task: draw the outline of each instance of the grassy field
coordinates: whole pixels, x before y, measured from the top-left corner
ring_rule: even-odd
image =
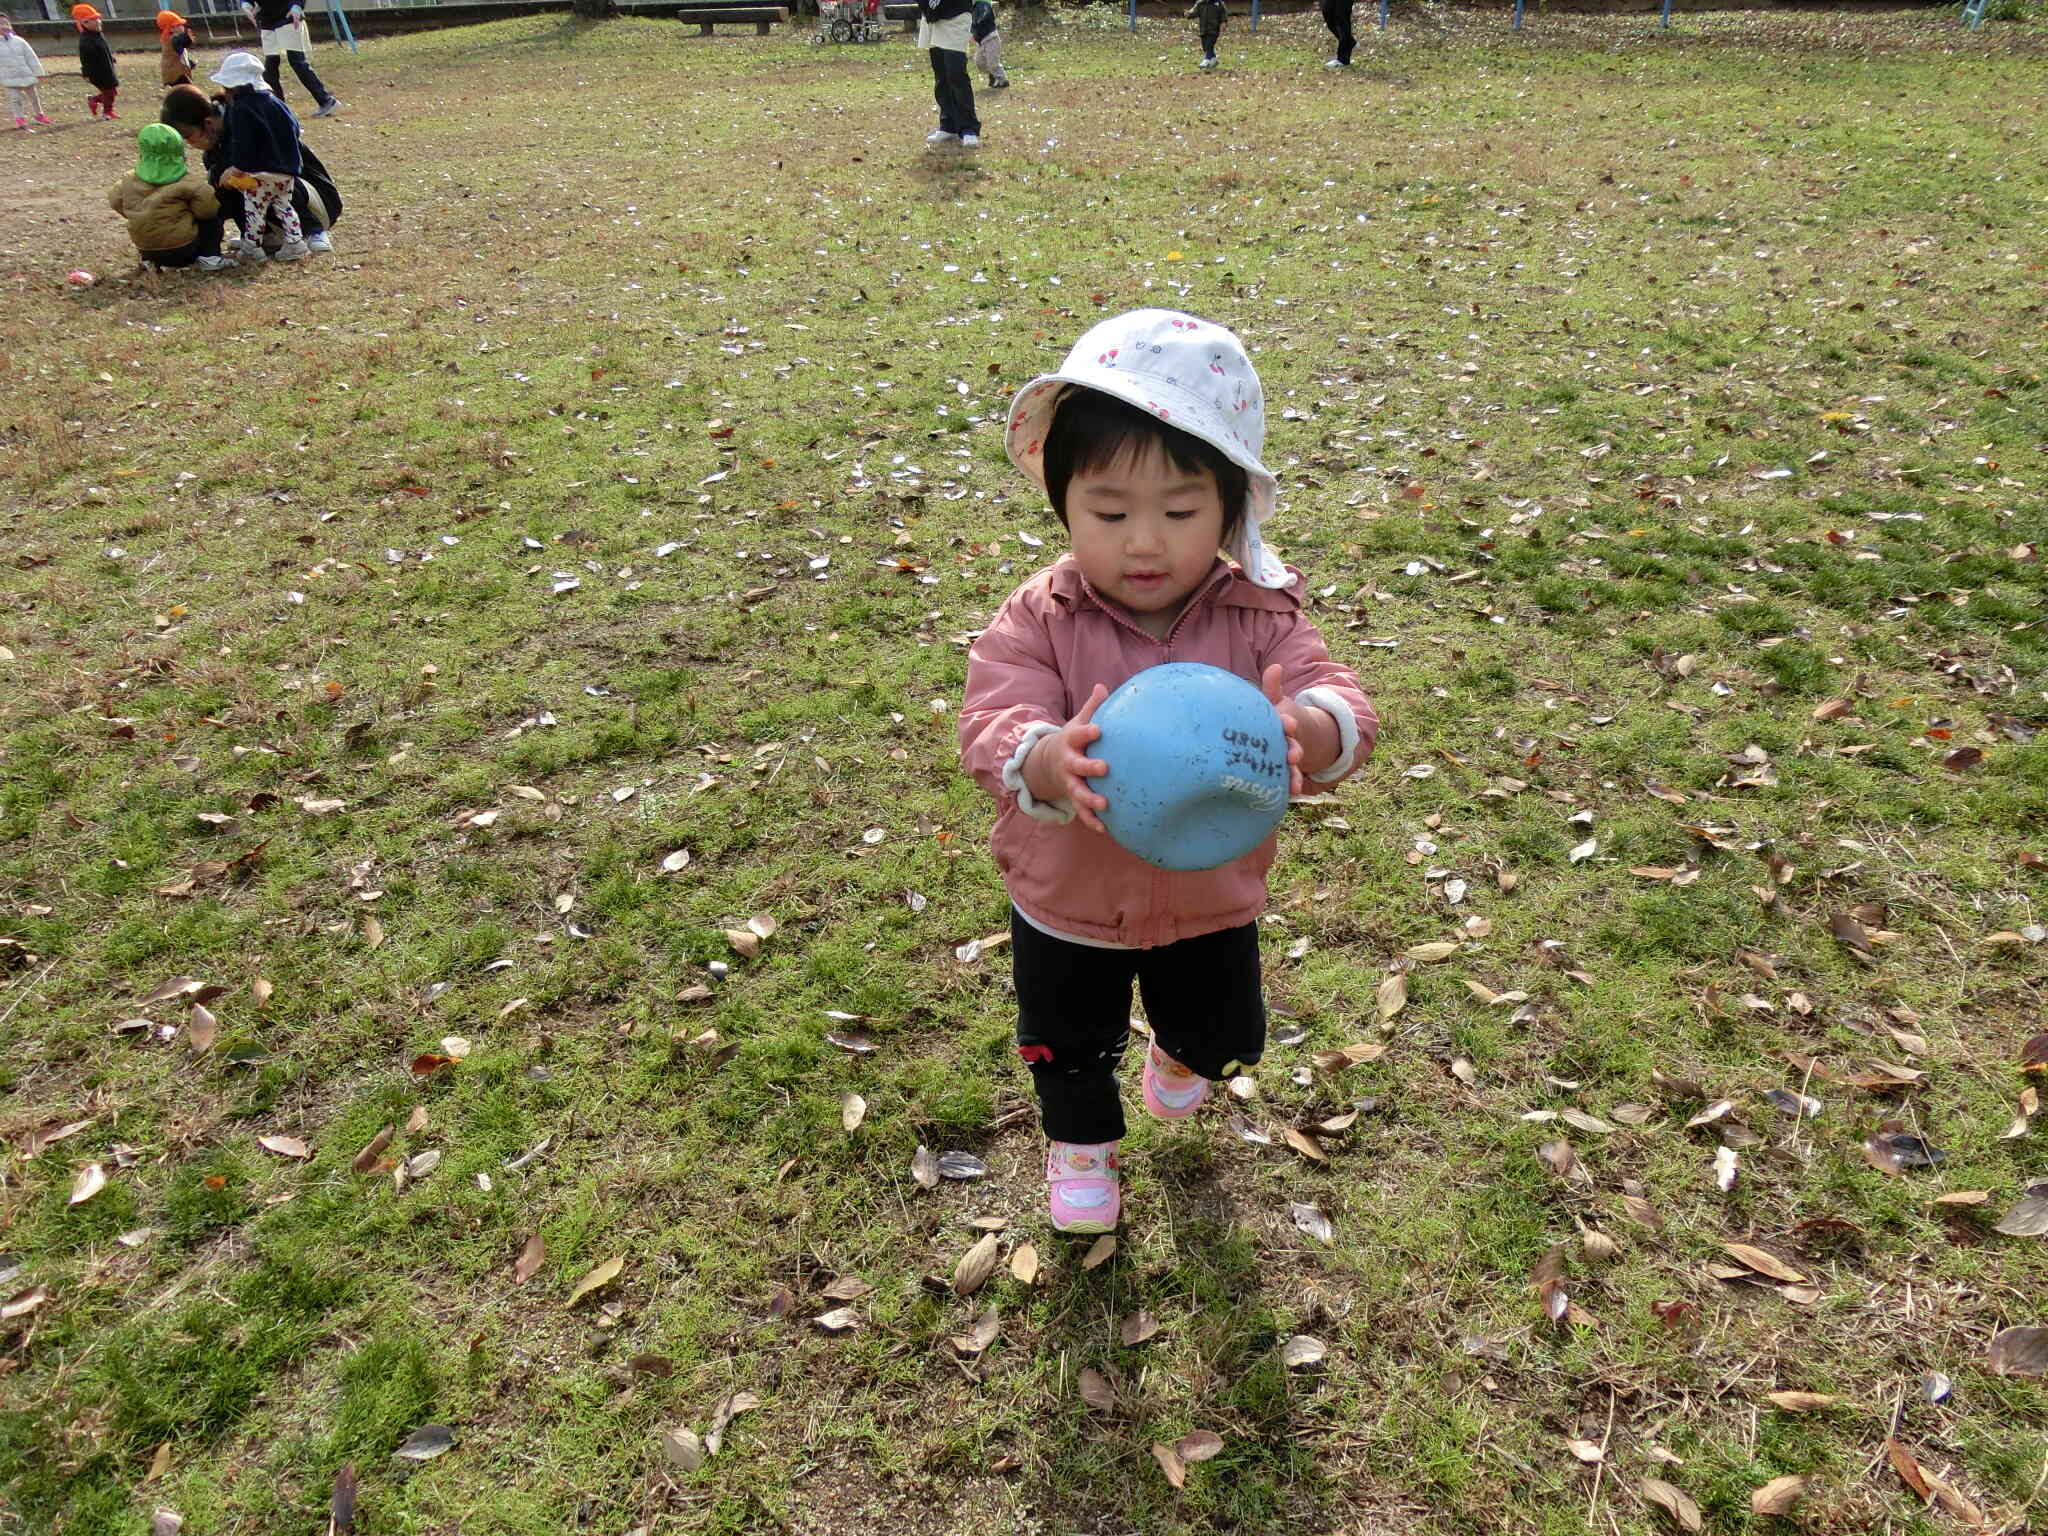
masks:
[[[1993,1371],[1991,1339],[2048,1320],[2037,1180],[2048,1176],[2023,1053],[2042,1030],[2048,805],[2047,411],[2040,29],[1957,30],[1949,11],[1532,20],[1429,12],[1365,37],[1352,74],[1328,76],[1313,16],[1231,25],[1213,78],[1181,24],[1054,16],[1015,27],[978,158],[926,154],[930,78],[915,52],[539,18],[320,54],[349,111],[307,128],[349,200],[332,257],[258,274],[141,280],[104,198],[133,151],[53,86],[59,131],[0,137],[5,617],[0,617],[0,1531],[76,1533],[320,1531],[346,1466],[363,1533],[1513,1532],[2022,1530],[2048,1522],[2043,1380]],[[1264,374],[1284,512],[1271,530],[1387,720],[1373,768],[1287,824],[1266,929],[1276,1038],[1247,1098],[1169,1130],[1135,1117],[1121,1246],[1095,1269],[1046,1229],[1036,1123],[1012,1049],[1005,951],[961,948],[1005,923],[983,799],[953,761],[966,642],[1061,532],[1002,459],[1004,401],[1099,316],[1150,302],[1236,326]],[[1204,1430],[1222,1441],[1175,1489],[1152,1448]],[[945,1282],[995,1222],[997,1274],[966,1300]],[[917,1149],[980,1157],[986,1176],[919,1187]],[[668,1432],[706,1434],[730,1394],[753,1393],[697,1470]],[[1756,1490],[1806,1478],[1789,1515],[1752,1513]],[[393,1453],[431,1424],[457,1443],[427,1461]],[[1382,1053],[1341,1071],[1313,1057],[1355,1043]]]

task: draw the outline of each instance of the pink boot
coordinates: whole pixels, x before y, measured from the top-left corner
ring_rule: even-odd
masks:
[[[1051,1141],[1048,1148],[1047,1169],[1049,1207],[1054,1230],[1066,1234],[1099,1234],[1114,1231],[1120,1218],[1118,1143],[1084,1144]]]
[[[1208,1082],[1161,1051],[1155,1043],[1148,1048],[1142,1075],[1143,1099],[1147,1112],[1159,1119],[1176,1119],[1194,1114],[1207,1099],[1209,1088]]]

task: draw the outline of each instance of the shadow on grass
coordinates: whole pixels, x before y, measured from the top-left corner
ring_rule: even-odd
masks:
[[[1284,1280],[1267,1268],[1220,1180],[1212,1147],[1190,1140],[1160,1147],[1144,1216],[1170,1232],[1171,1259],[1145,1268],[1116,1256],[1107,1271],[1082,1272],[1078,1247],[1052,1287],[1055,1312],[1040,1348],[1107,1377],[1118,1398],[1110,1415],[1085,1407],[1076,1389],[1047,1420],[1020,1497],[1049,1528],[1074,1532],[1117,1532],[1188,1527],[1214,1531],[1272,1529],[1329,1507],[1331,1490],[1308,1450],[1312,1423],[1277,1353],[1285,1331],[1273,1295]],[[1175,1490],[1150,1450],[1196,1430],[1214,1430],[1225,1444],[1213,1461],[1188,1466],[1185,1489]],[[1142,1311],[1159,1319],[1161,1335],[1149,1343],[1121,1346],[1116,1322]],[[1106,1328],[1098,1312],[1106,1307],[1114,1318]]]

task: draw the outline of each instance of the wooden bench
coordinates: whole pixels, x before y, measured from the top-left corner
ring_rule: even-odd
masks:
[[[713,2],[678,6],[671,14],[679,21],[696,22],[702,36],[712,36],[714,27],[720,24],[752,23],[758,35],[768,36],[772,26],[788,22],[789,12],[787,6],[767,6],[756,3],[726,4]]]

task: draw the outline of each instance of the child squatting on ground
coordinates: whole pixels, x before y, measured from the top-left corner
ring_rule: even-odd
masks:
[[[145,125],[138,134],[138,160],[134,171],[113,189],[108,204],[124,218],[142,261],[161,268],[195,266],[211,272],[233,265],[219,253],[224,220],[216,194],[203,177],[187,174],[184,140],[174,128],[158,122]]]
[[[226,165],[220,180],[242,193],[243,205],[239,258],[251,262],[266,259],[260,238],[267,218],[277,218],[284,238],[273,259],[292,262],[309,254],[293,198],[295,180],[301,170],[300,129],[295,115],[266,85],[263,62],[246,50],[227,54],[210,81],[226,89],[221,143]]]
[[[1206,1100],[1209,1084],[1246,1070],[1263,1055],[1265,1027],[1257,930],[1275,838],[1219,869],[1173,874],[1144,863],[1108,838],[1098,817],[1118,788],[1087,748],[1102,734],[1091,718],[1109,691],[1140,670],[1172,661],[1205,662],[1258,682],[1282,715],[1295,782],[1327,787],[1347,777],[1371,754],[1379,722],[1354,673],[1334,661],[1302,607],[1303,578],[1264,547],[1259,528],[1274,508],[1277,480],[1262,464],[1263,392],[1244,348],[1228,329],[1179,313],[1147,308],[1100,323],[1078,341],[1058,372],[1035,379],[1014,397],[1005,437],[1010,460],[1045,493],[1070,536],[1071,552],[1014,590],[972,648],[958,731],[963,766],[999,803],[991,848],[1011,899],[1018,1051],[1033,1075],[1048,1145],[1048,1199],[1054,1228],[1065,1233],[1107,1233],[1120,1219],[1118,1144],[1125,1126],[1117,1079],[1135,979],[1153,1033],[1143,1066],[1143,1105],[1157,1119],[1186,1118]]]
[[[43,112],[38,83],[47,70],[27,40],[15,34],[9,16],[0,13],[0,85],[6,88],[9,108],[16,131],[26,129],[31,115],[36,123],[48,125],[52,120]]]
[[[91,4],[81,3],[73,5],[70,13],[79,33],[80,72],[96,90],[87,100],[89,115],[96,119],[103,114],[108,121],[116,119],[115,103],[118,92],[118,80],[112,50],[103,34],[101,13]]]
[[[1199,68],[1214,69],[1218,63],[1216,48],[1228,13],[1225,0],[1197,0],[1187,13],[1187,18],[1197,20],[1203,55]]]

